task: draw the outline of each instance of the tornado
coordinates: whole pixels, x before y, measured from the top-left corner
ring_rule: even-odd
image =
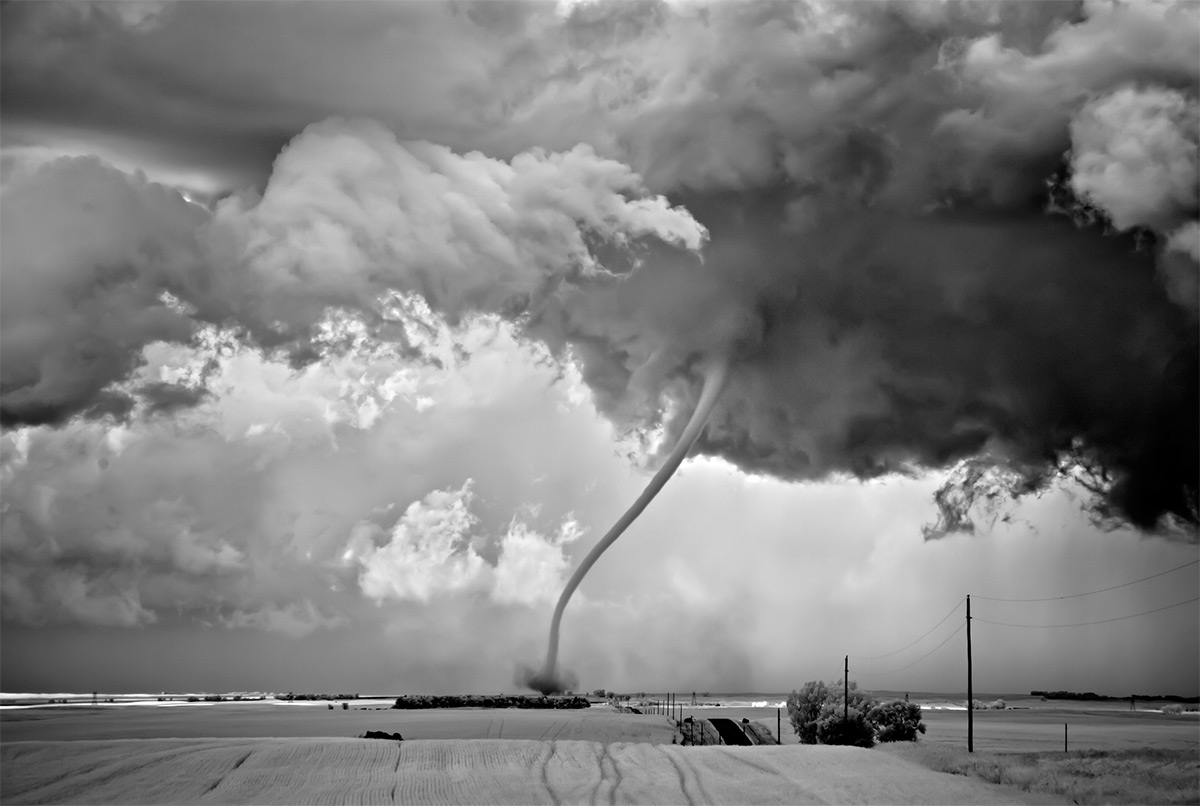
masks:
[[[526,669],[519,680],[522,684],[545,695],[561,692],[573,687],[558,671],[557,660],[561,621],[565,609],[571,597],[589,571],[600,557],[639,516],[660,491],[682,462],[703,429],[724,384],[728,373],[728,359],[721,358],[710,365],[705,374],[703,387],[697,405],[671,453],[639,496],[595,546],[590,551],[571,576],[559,598],[551,621],[547,653],[542,669],[536,672]]]

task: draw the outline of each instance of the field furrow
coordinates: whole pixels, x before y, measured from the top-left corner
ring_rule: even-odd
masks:
[[[688,747],[636,743],[512,740],[440,740],[396,742],[348,738],[120,740],[0,744],[0,798],[6,804],[42,803],[137,804],[415,804],[419,806],[494,803],[612,806],[629,803],[681,804],[890,803],[986,803],[1031,802],[1022,793],[924,769],[887,753],[853,748],[817,747]]]
[[[277,740],[269,746],[259,748],[238,767],[227,774],[219,787],[205,794],[202,803],[381,803],[390,799],[398,748],[394,743],[376,740],[330,738],[317,743],[311,740]]]
[[[612,803],[690,804],[703,802],[690,796],[679,766],[674,763],[677,757],[668,753],[672,746],[643,746],[636,744],[614,744],[608,746],[608,753],[613,769]]]
[[[562,805],[588,803],[591,793],[595,792],[602,780],[597,758],[597,744],[588,742],[556,741],[547,744],[553,753],[547,755],[542,781],[551,802]]]

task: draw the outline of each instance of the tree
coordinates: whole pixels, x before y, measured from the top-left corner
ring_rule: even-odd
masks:
[[[857,682],[851,681],[848,694],[841,681],[826,683],[820,681],[809,681],[798,691],[793,691],[787,702],[789,719],[801,743],[812,744],[818,743],[872,747],[875,742],[876,728],[867,716],[876,704],[871,693],[858,689]]]
[[[874,727],[879,742],[905,741],[917,741],[918,733],[925,733],[926,727],[921,720],[921,713],[919,705],[907,701],[895,700],[889,702],[876,704],[867,715],[867,719]]]
[[[802,744],[817,744],[816,724],[822,707],[828,698],[828,687],[821,681],[807,681],[799,691],[793,691],[787,701],[789,720]]]

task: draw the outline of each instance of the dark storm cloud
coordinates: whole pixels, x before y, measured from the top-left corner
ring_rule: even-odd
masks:
[[[1198,344],[1194,318],[1167,300],[1153,272],[1154,252],[1136,249],[1132,240],[1077,230],[1069,221],[1024,215],[1001,217],[949,213],[921,218],[869,215],[824,223],[817,237],[778,240],[774,247],[790,265],[791,288],[778,286],[761,302],[762,337],[746,349],[706,437],[705,447],[748,469],[793,478],[818,478],[834,471],[869,477],[912,466],[939,467],[982,453],[1021,469],[1027,479],[1082,455],[1110,472],[1108,498],[1121,514],[1143,527],[1153,527],[1161,513],[1194,520],[1197,477]]]
[[[510,37],[520,37],[529,5],[350,2],[335,3],[155,3],[153,15],[135,13],[149,2],[15,3],[4,5],[0,82],[6,115],[6,142],[37,124],[42,137],[49,126],[70,134],[91,130],[110,138],[127,138],[130,152],[218,172],[227,192],[265,183],[272,160],[285,143],[310,124],[333,115],[368,116],[384,120],[407,139],[438,133],[437,142],[467,149],[476,133],[487,132],[499,119],[490,111],[489,86],[508,58]],[[526,149],[518,144],[507,155]],[[135,10],[133,23],[125,9]]]
[[[0,303],[0,331],[3,335],[0,374],[0,418],[7,423],[58,423],[83,410],[111,412],[118,398],[104,387],[125,379],[141,359],[141,348],[154,341],[186,342],[192,335],[197,323],[163,299],[163,292],[197,264],[196,228],[208,217],[204,210],[188,203],[173,191],[114,169],[93,158],[61,159],[10,179],[0,196],[0,276],[4,285]]]
[[[912,467],[941,467],[985,452],[1033,490],[1063,464],[1088,465],[1104,505],[1145,528],[1167,515],[1197,521],[1196,410],[1196,189],[1197,7],[1190,3],[948,3],[578,5],[562,16],[545,6],[318,4],[178,4],[148,20],[11,9],[5,27],[5,106],[27,125],[42,120],[160,139],[184,127],[199,154],[228,141],[230,154],[252,153],[281,129],[303,132],[281,153],[262,191],[224,200],[203,228],[203,259],[193,272],[141,267],[82,296],[86,327],[109,321],[108,307],[147,325],[109,336],[79,382],[5,359],[5,396],[54,392],[65,416],[128,372],[148,340],[186,338],[190,320],[157,294],[169,288],[206,321],[235,320],[260,343],[316,357],[311,331],[331,305],[378,319],[381,293],[412,292],[452,320],[481,309],[515,318],[558,353],[577,359],[603,410],[623,428],[679,427],[699,389],[696,355],[733,354],[732,380],[703,446],[752,471],[805,479],[841,472],[867,477]],[[104,106],[50,113],[38,98],[68,110],[73,77],[83,74]],[[1066,216],[1048,216],[1052,190],[1058,208],[1094,211],[1101,223],[1077,229]],[[368,115],[387,124],[339,120],[311,123],[330,114]],[[27,336],[30,358],[56,338]],[[158,121],[135,132],[122,122],[143,115]],[[65,286],[43,293],[66,311]]]
[[[138,389],[139,394],[146,403],[148,414],[169,414],[175,411],[193,407],[205,399],[209,395],[206,389],[180,384],[161,382],[153,382],[145,385]]]

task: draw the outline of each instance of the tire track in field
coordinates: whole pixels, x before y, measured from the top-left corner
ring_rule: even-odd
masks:
[[[560,735],[570,724],[570,720],[564,718],[557,724],[556,729],[551,741],[556,741]]]
[[[680,759],[681,763],[689,770],[694,780],[696,788],[700,795],[703,803],[710,804],[714,803],[704,786],[701,779],[699,770],[687,759],[685,755],[681,754]]]
[[[664,750],[663,753],[674,768],[676,773],[680,789],[687,802],[688,806],[696,806],[695,801],[691,794],[689,793],[684,771],[679,761],[675,758],[673,753]]]
[[[600,767],[601,775],[601,785],[605,781],[610,779],[606,769],[611,771],[612,786],[609,790],[608,799],[609,806],[615,806],[617,789],[623,782],[623,776],[609,749],[609,744],[601,745]],[[601,787],[597,786],[597,796]]]
[[[551,761],[555,756],[557,748],[554,742],[550,741],[548,744],[548,751],[542,761],[541,770],[541,777],[542,783],[550,797],[554,806],[561,806],[561,801],[550,784],[548,777],[548,770]]]
[[[400,743],[396,743],[396,758],[393,773],[393,780],[389,796],[389,802],[393,804],[397,803],[396,798],[398,772],[402,756],[402,750]]]
[[[596,755],[596,766],[598,773],[598,780],[595,787],[590,794],[588,802],[590,806],[598,806],[599,791],[603,787],[605,778],[602,757],[604,752],[603,745],[598,745],[594,748]]]
[[[772,768],[753,762],[746,758],[746,754],[730,752],[727,748],[721,751],[726,758],[736,761],[741,764],[752,768],[761,773],[772,776],[777,776],[779,773],[777,769]]]
[[[146,764],[149,758],[159,763],[173,759],[182,760],[187,753],[179,748],[171,748],[161,752],[157,752],[135,759],[127,757],[112,758],[104,757],[97,761],[85,764],[67,773],[62,773],[53,780],[38,783],[21,794],[27,796],[35,792],[40,793],[28,802],[53,802],[61,798],[54,792],[61,787],[68,775],[75,780],[82,779],[88,789],[95,789],[127,775],[137,768]],[[5,800],[11,800],[13,796],[11,792],[5,792]]]
[[[222,774],[211,784],[207,787],[204,793],[206,795],[213,791],[225,781],[227,777],[241,766],[249,758],[253,751],[252,750],[247,752],[236,761],[226,772]]]

